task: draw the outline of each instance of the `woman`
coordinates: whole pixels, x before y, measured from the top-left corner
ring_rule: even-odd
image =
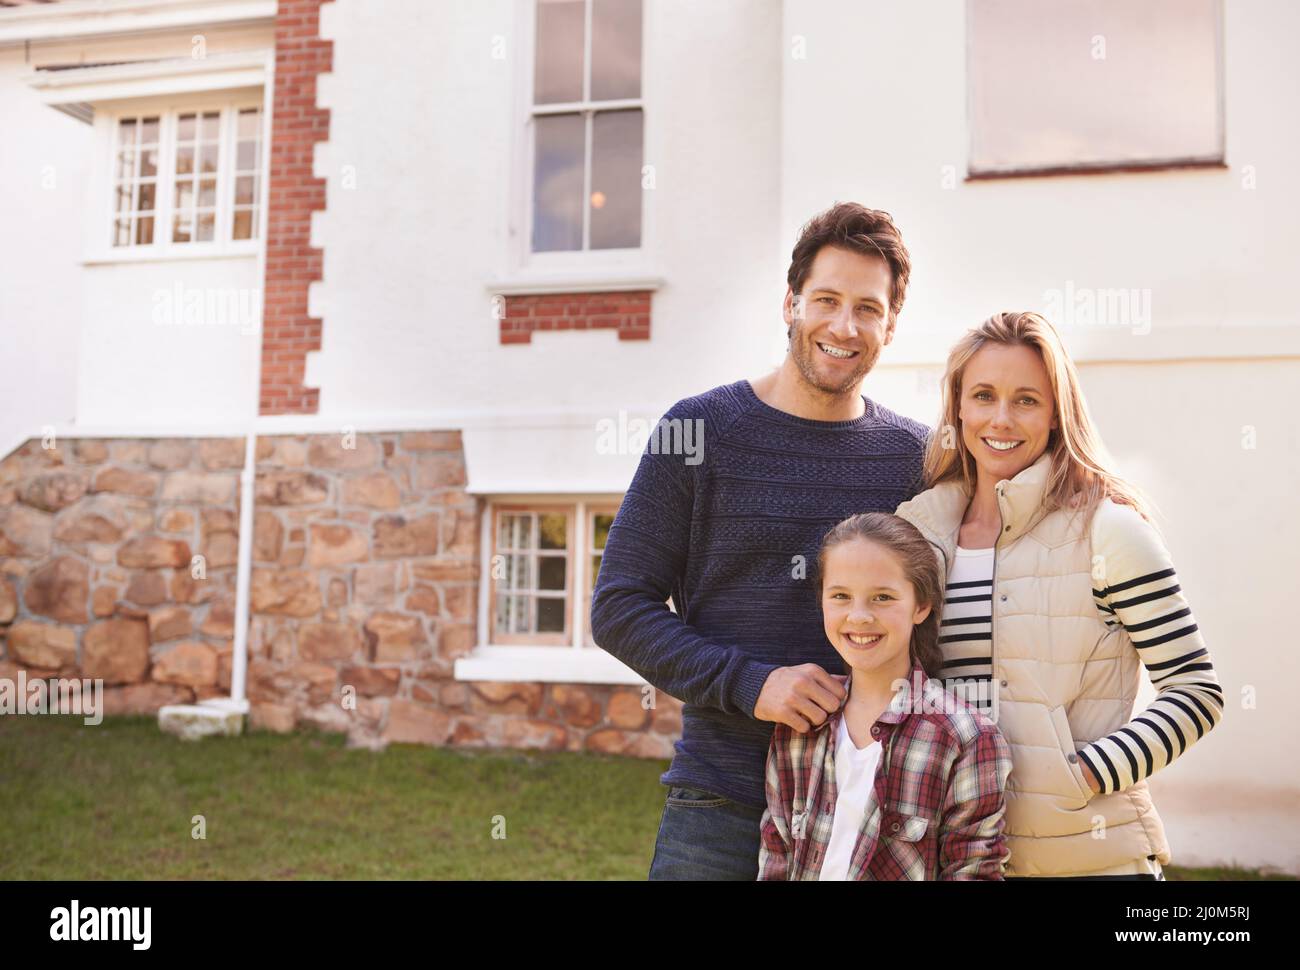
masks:
[[[990,715],[1011,745],[1013,768],[1007,787],[1006,831],[1010,854],[1005,876],[1160,879],[1171,854],[1145,779],[1171,763],[1222,719],[1223,693],[1167,552],[1138,491],[1109,470],[1072,365],[1053,326],[1035,312],[997,314],[966,335],[950,353],[943,385],[943,415],[924,459],[927,490],[897,509],[939,550],[946,575],[941,631],[946,686]],[[1158,696],[1137,718],[1132,716],[1142,665],[1146,668]]]

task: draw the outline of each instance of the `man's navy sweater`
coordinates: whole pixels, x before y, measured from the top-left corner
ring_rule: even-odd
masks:
[[[702,438],[683,437],[688,448],[670,449],[668,435],[652,435],[610,530],[592,599],[591,628],[594,641],[656,687],[683,702],[683,733],[662,784],[700,788],[757,808],[765,807],[765,763],[774,723],[754,718],[754,708],[766,678],[776,668],[813,662],[838,675],[844,662],[826,638],[815,583],[816,558],[824,534],[843,518],[866,511],[891,511],[918,492],[927,427],[868,400],[862,418],[834,423],[800,418],[761,402],[746,379],[677,402],[663,420],[693,421]],[[692,455],[702,439],[702,461]],[[670,593],[676,613],[665,603]]]

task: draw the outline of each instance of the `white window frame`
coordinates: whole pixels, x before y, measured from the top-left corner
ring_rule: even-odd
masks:
[[[622,495],[571,494],[563,495],[498,495],[485,500],[480,526],[480,579],[478,591],[478,628],[480,643],[470,655],[455,660],[454,675],[456,680],[620,684],[644,685],[645,680],[604,650],[588,642],[590,585],[589,518],[598,512],[617,511]],[[490,642],[493,591],[492,562],[495,539],[494,527],[498,511],[525,506],[542,510],[562,506],[575,509],[570,529],[571,553],[581,557],[575,569],[569,570],[570,599],[567,643],[547,645],[503,644]]]
[[[269,149],[269,120],[261,92],[232,97],[229,93],[196,95],[120,103],[105,111],[107,127],[105,143],[107,190],[99,228],[94,235],[94,251],[104,254],[106,260],[122,259],[197,258],[257,254],[265,237]],[[172,221],[175,210],[177,127],[180,114],[219,111],[221,131],[217,172],[217,202],[213,241],[172,242]],[[154,115],[160,117],[157,189],[153,243],[113,246],[116,217],[116,170],[120,120]],[[257,236],[246,240],[228,239],[233,227],[234,177],[238,111],[256,107],[261,112],[262,134],[259,163]]]
[[[657,289],[663,282],[655,268],[654,192],[641,191],[641,245],[635,248],[532,252],[534,137],[533,118],[538,106],[533,105],[536,31],[536,0],[515,0],[520,50],[515,52],[516,73],[509,237],[512,241],[506,271],[490,284],[494,292],[536,292],[535,282],[547,289],[580,288],[589,284],[624,283],[623,289]],[[641,93],[639,98],[604,102],[585,101],[541,106],[541,113],[562,113],[595,108],[635,107],[641,109],[643,166],[659,155],[660,140],[652,109],[655,96],[654,55],[654,20],[658,12],[655,0],[642,0],[642,38]],[[584,192],[584,243],[589,223],[588,192]],[[584,55],[590,64],[590,26],[588,22]],[[590,157],[586,158],[584,182],[590,179]],[[587,115],[587,128],[590,136],[591,116]],[[584,75],[584,88],[590,81]]]

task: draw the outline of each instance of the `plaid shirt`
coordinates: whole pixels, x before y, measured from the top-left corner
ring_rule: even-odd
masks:
[[[1000,880],[1009,855],[1004,834],[1004,787],[1012,766],[1008,744],[991,720],[944,691],[940,682],[926,679],[918,664],[870,731],[885,746],[847,874],[850,880]],[[843,706],[818,729],[802,735],[780,722],[775,727],[766,765],[766,808],[761,823],[760,880],[817,880],[830,839],[837,796],[834,750]],[[915,700],[917,684],[922,685],[919,701]]]

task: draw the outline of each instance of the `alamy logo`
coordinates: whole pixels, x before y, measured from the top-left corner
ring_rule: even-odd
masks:
[[[103,719],[103,680],[66,678],[28,679],[26,670],[19,670],[17,679],[0,678],[0,715],[13,714],[73,714],[83,716],[84,723],[89,726],[99,725]]]
[[[1150,333],[1152,324],[1151,289],[1105,288],[1076,287],[1073,280],[1066,280],[1064,289],[1049,289],[1044,292],[1045,311],[1048,317],[1065,328],[1131,328],[1133,335],[1142,336]]]
[[[703,459],[704,419],[661,418],[656,424],[640,418],[629,418],[626,410],[620,410],[617,421],[608,417],[596,423],[596,450],[598,454],[639,454],[649,445],[650,454],[684,455],[686,465],[699,465]]]
[[[70,908],[57,907],[51,911],[50,939],[56,941],[131,941],[135,950],[148,950],[151,943],[151,907],[88,907],[82,910],[77,899],[72,899]]]

